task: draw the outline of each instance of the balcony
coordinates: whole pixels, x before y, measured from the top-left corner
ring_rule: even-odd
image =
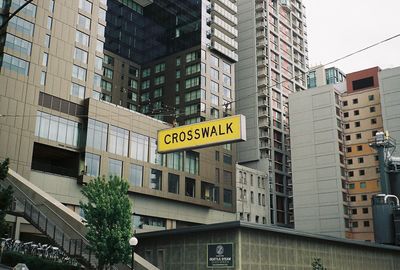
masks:
[[[217,0],[216,2],[220,3],[224,8],[228,11],[233,14],[236,14],[237,12],[237,8],[236,4],[235,4],[228,0]]]
[[[227,35],[231,38],[237,38],[238,34],[238,30],[234,27],[225,22],[225,21],[218,16],[213,15],[212,17],[207,19],[207,24],[211,26],[211,27],[215,26],[218,27],[219,30]]]
[[[257,40],[256,44],[257,48],[264,48],[267,44],[267,43],[266,39],[261,39]]]
[[[262,88],[263,89],[259,89],[258,92],[259,97],[269,97],[269,93],[268,89]]]
[[[260,78],[262,79],[258,79],[257,82],[257,86],[260,87],[266,87],[268,83],[267,79],[265,78]]]
[[[234,52],[230,50],[221,44],[216,41],[212,41],[208,46],[211,50],[214,50],[222,54],[230,59],[234,62],[237,62],[238,60],[238,55]]]
[[[233,39],[226,35],[218,29],[212,28],[211,31],[208,31],[207,34],[212,40],[215,38],[222,43],[229,49],[233,50],[237,50],[238,48],[238,43]]]
[[[264,20],[267,18],[267,12],[264,10],[261,11],[256,13],[256,19],[257,21]]]
[[[260,119],[258,123],[259,127],[270,127],[270,120],[268,119]]]
[[[266,67],[268,64],[268,60],[265,58],[261,59],[258,59],[257,62],[257,67],[262,68],[262,67]]]
[[[257,73],[257,77],[260,78],[264,78],[268,76],[268,72],[266,68],[262,68],[258,70]]]
[[[221,16],[222,20],[223,19],[232,26],[236,26],[238,21],[236,16],[230,13],[225,9],[216,3],[215,3],[206,8],[210,10],[209,12],[213,14],[215,13]]]

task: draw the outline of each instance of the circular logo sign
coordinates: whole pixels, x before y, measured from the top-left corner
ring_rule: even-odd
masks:
[[[222,245],[218,245],[216,248],[216,252],[218,255],[222,255],[224,252],[224,247]]]

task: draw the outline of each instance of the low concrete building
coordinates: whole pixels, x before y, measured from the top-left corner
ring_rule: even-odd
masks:
[[[138,240],[137,253],[146,258],[160,269],[186,270],[207,269],[233,269],[242,270],[255,269],[259,270],[264,269],[309,270],[314,259],[319,258],[325,267],[330,270],[349,269],[356,270],[383,269],[394,270],[400,268],[400,247],[381,245],[310,234],[274,226],[260,225],[237,221],[225,223],[198,226],[158,232],[145,233],[137,235]],[[227,266],[212,267],[218,260],[224,262]]]

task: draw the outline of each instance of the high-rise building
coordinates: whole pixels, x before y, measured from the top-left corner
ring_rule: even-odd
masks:
[[[374,241],[371,201],[372,196],[380,192],[378,162],[378,158],[375,150],[369,146],[377,131],[383,131],[378,78],[379,67],[346,74],[346,89],[344,93],[342,84],[320,86],[304,92],[292,95],[289,99],[290,104],[292,149],[294,204],[296,224],[295,228],[300,230],[360,240]]]
[[[235,220],[236,201],[235,182],[236,149],[234,143],[193,151],[189,150],[161,155],[156,152],[156,131],[171,126],[157,119],[180,125],[221,117],[234,113],[235,75],[237,24],[235,3],[227,0],[198,1],[184,0],[138,0],[60,1],[46,0],[32,2],[15,16],[2,31],[0,41],[0,111],[0,159],[11,157],[11,168],[75,211],[79,212],[80,186],[94,176],[114,174],[127,179],[131,185],[129,192],[134,203],[133,218],[136,229],[151,230],[230,220]],[[21,0],[0,1],[0,23],[25,2]]]
[[[247,141],[238,145],[238,163],[269,174],[272,190],[268,195],[271,206],[269,223],[287,226],[293,226],[293,213],[290,207],[292,200],[290,158],[290,141],[289,132],[288,97],[291,93],[307,89],[306,74],[308,67],[307,37],[305,8],[301,1],[265,0],[250,1],[242,0],[238,2],[239,57],[240,60],[236,66],[236,106],[237,112],[245,115],[247,119]]]

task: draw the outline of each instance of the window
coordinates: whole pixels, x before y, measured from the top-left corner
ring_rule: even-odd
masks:
[[[52,29],[52,21],[53,21],[52,17],[47,17],[47,29],[50,30]]]
[[[113,79],[113,70],[112,70],[108,68],[104,68],[103,70],[103,74],[106,78],[111,79]]]
[[[219,97],[217,95],[211,94],[211,104],[217,106],[219,106]]]
[[[363,150],[363,146],[362,145],[358,145],[357,147],[357,151],[362,151]]]
[[[219,118],[219,110],[215,108],[211,108],[210,112],[211,116],[211,118]]]
[[[156,190],[161,190],[162,188],[162,171],[154,169],[150,169],[150,188]]]
[[[231,73],[231,65],[225,62],[223,62],[223,71],[226,73]]]
[[[163,165],[164,163],[164,158],[163,154],[158,153],[157,148],[157,140],[153,138],[150,138],[150,162],[154,164]]]
[[[101,88],[106,91],[111,92],[112,88],[112,83],[109,82],[104,80],[101,80]]]
[[[224,207],[232,207],[232,191],[227,189],[224,189],[224,193],[223,195],[224,199],[223,203],[224,201]]]
[[[97,33],[99,37],[104,37],[105,35],[105,26],[104,26],[100,24],[98,24],[97,27]]]
[[[165,63],[159,63],[161,64],[157,64],[155,67],[155,73],[159,73],[160,72],[165,71]]]
[[[182,58],[178,57],[176,59],[176,66],[180,66],[181,64],[181,59]]]
[[[376,118],[372,118],[371,120],[371,124],[376,124],[377,123],[377,119]]]
[[[348,159],[347,162],[348,166],[349,165],[353,164],[353,160],[352,159]]]
[[[354,113],[355,116],[358,116],[359,114],[359,110],[355,110]]]
[[[359,175],[361,176],[365,175],[365,170],[359,170]]]
[[[346,150],[346,152],[350,153],[351,151],[352,153],[352,147],[347,147]]]
[[[45,85],[46,81],[46,73],[47,72],[43,71],[41,73],[40,81],[40,85],[43,85],[41,86]]]
[[[105,10],[100,8],[98,11],[99,20],[100,19],[104,21],[106,21],[106,12]]]
[[[350,196],[350,200],[351,202],[355,202],[356,200],[356,196]]]
[[[356,135],[356,139],[361,139],[362,138],[362,134],[361,133],[357,133]]]
[[[99,57],[96,56],[95,59],[95,69],[100,70],[104,73],[103,68],[103,59]]]
[[[100,168],[100,156],[98,155],[93,154],[89,153],[86,153],[85,156],[85,175],[91,176],[93,177],[97,177],[99,176]]]
[[[168,175],[168,192],[178,194],[179,192],[179,175],[174,174],[170,173]]]
[[[128,156],[128,149],[129,131],[115,126],[110,125],[109,127],[108,144],[108,152],[115,154],[124,156]]]
[[[14,16],[8,23],[10,27],[14,28],[17,32],[20,32],[29,36],[33,36],[34,26],[33,24],[28,21],[21,18],[17,16]]]
[[[370,222],[368,221],[364,221],[363,223],[364,227],[370,227]]]
[[[197,59],[198,59],[199,53],[200,52],[192,52],[187,54],[186,55],[186,63],[192,62],[193,61]]]
[[[28,5],[23,8],[20,12],[25,14],[26,15],[31,17],[35,17],[36,15],[36,5],[29,3]],[[12,1],[0,1],[0,8],[4,8],[5,6],[4,4],[11,2],[11,7],[16,10],[17,9],[21,7],[25,2],[24,0],[14,0]]]
[[[223,180],[225,184],[232,185],[232,172],[224,170],[223,173]]]
[[[86,69],[78,66],[77,65],[73,65],[72,72],[72,77],[83,81],[86,81]]]
[[[232,156],[228,154],[223,154],[223,160],[225,164],[232,164]]]
[[[31,46],[32,48],[31,42],[24,40],[9,33],[7,33],[6,36],[5,44],[4,45],[5,47],[13,50],[22,54],[29,55],[31,54]]]
[[[364,158],[363,157],[359,157],[358,159],[358,163],[364,163]]]
[[[136,186],[141,187],[143,186],[143,166],[138,165],[134,164],[131,164],[130,169],[129,181],[132,186]]]
[[[367,186],[366,182],[360,182],[360,188],[366,188]]]
[[[348,123],[347,123],[344,125],[345,129],[349,129],[350,128],[350,124]]]
[[[148,159],[148,142],[149,138],[146,136],[137,133],[131,132],[130,141],[130,157],[138,160],[147,161]]]
[[[351,135],[346,135],[345,139],[347,140],[345,141],[351,140]]]
[[[348,101],[343,101],[343,106],[348,106]]]
[[[128,86],[134,89],[137,89],[138,85],[138,84],[137,80],[131,79],[130,78],[128,84],[130,85]]]
[[[344,112],[343,116],[346,118],[349,117],[349,113],[348,112]]]
[[[358,104],[358,99],[356,98],[357,99],[353,99],[352,102],[354,104]]]
[[[367,201],[368,200],[368,196],[366,195],[362,195],[361,198],[362,196],[362,201]]]
[[[352,228],[358,228],[358,223],[359,222],[355,221],[350,224],[352,224]]]
[[[2,58],[2,60],[0,56],[0,67],[3,67],[7,69],[15,72],[18,74],[24,75],[26,76],[28,75],[29,67],[29,62],[23,60],[18,58],[4,53]]]
[[[185,195],[189,197],[195,197],[195,179],[190,178],[186,177],[185,180]]]
[[[358,121],[355,122],[355,127],[360,127],[360,122]]]
[[[228,87],[223,87],[224,92],[224,96],[228,98],[232,98],[232,94],[230,93],[232,93],[231,89],[227,88]]]
[[[227,75],[223,74],[223,81],[225,85],[230,86],[231,86],[231,77]]]
[[[74,59],[86,64],[87,62],[88,57],[88,53],[85,51],[78,48],[74,48]],[[101,69],[101,68],[102,67],[98,68]]]
[[[87,141],[87,146],[93,148],[104,151],[106,150],[108,131],[108,125],[99,121],[91,119],[88,120]]]
[[[213,65],[217,67],[219,66],[219,58],[213,55],[210,55],[210,61],[211,65]]]
[[[354,215],[357,215],[357,209],[351,209],[351,213]]]
[[[215,92],[219,92],[219,84],[213,81],[212,80],[210,85],[211,91]]]
[[[196,63],[198,64],[191,65],[186,67],[186,75],[191,75],[195,73],[200,72],[200,63]]]
[[[349,189],[354,189],[355,188],[355,184],[354,183],[350,183],[348,186]]]
[[[165,81],[165,76],[163,75],[161,76],[155,77],[154,82],[155,85],[159,85],[164,83]]]
[[[181,71],[180,70],[176,70],[176,74],[175,75],[176,79],[180,79],[181,77]]]
[[[197,152],[191,151],[187,151],[185,157],[185,171],[192,174],[199,174],[199,153]]]
[[[78,84],[72,83],[71,88],[71,93],[69,93],[73,96],[80,97],[78,98],[84,99],[85,95],[85,87]]]
[[[85,33],[78,31],[76,33],[76,37],[75,41],[80,44],[85,46],[89,46],[89,35],[85,34]]]
[[[219,161],[220,157],[220,152],[219,151],[215,151],[215,160],[218,161]]]
[[[369,101],[373,101],[374,99],[374,95],[369,95],[368,97]]]
[[[367,208],[363,208],[362,210],[363,214],[368,214],[369,213],[369,209]]]
[[[370,107],[370,109],[369,109],[371,113],[375,112],[375,110],[376,112],[375,107]]]
[[[154,90],[154,98],[157,98],[162,96],[162,88],[158,88]]]
[[[97,39],[96,46],[96,51],[102,53],[103,53],[104,45],[104,43],[102,41],[98,40]]]
[[[213,68],[210,69],[211,78],[215,80],[219,80],[219,71]]]
[[[349,171],[348,174],[349,177],[353,177],[354,176],[354,172],[353,171]]]
[[[145,68],[147,69],[143,69],[142,72],[142,78],[145,78],[150,76],[151,72],[150,68]]]
[[[84,16],[80,14],[78,14],[77,23],[78,26],[86,30],[90,30],[90,28],[91,20],[87,17]]]
[[[92,3],[88,2],[90,1],[84,0],[79,0],[79,8],[84,11],[88,13],[91,13],[92,11]]]
[[[172,153],[168,153],[167,156],[167,167],[173,169],[178,170],[182,170],[183,160],[183,152],[174,152]]]
[[[50,46],[50,39],[51,39],[50,35],[46,34],[45,36],[44,43],[44,47],[49,48]]]
[[[122,161],[113,159],[109,159],[108,175],[111,176],[115,176],[122,177]]]
[[[195,78],[190,78],[185,80],[185,88],[187,89],[195,86],[199,86],[200,82],[200,78],[198,77],[193,77]]]

